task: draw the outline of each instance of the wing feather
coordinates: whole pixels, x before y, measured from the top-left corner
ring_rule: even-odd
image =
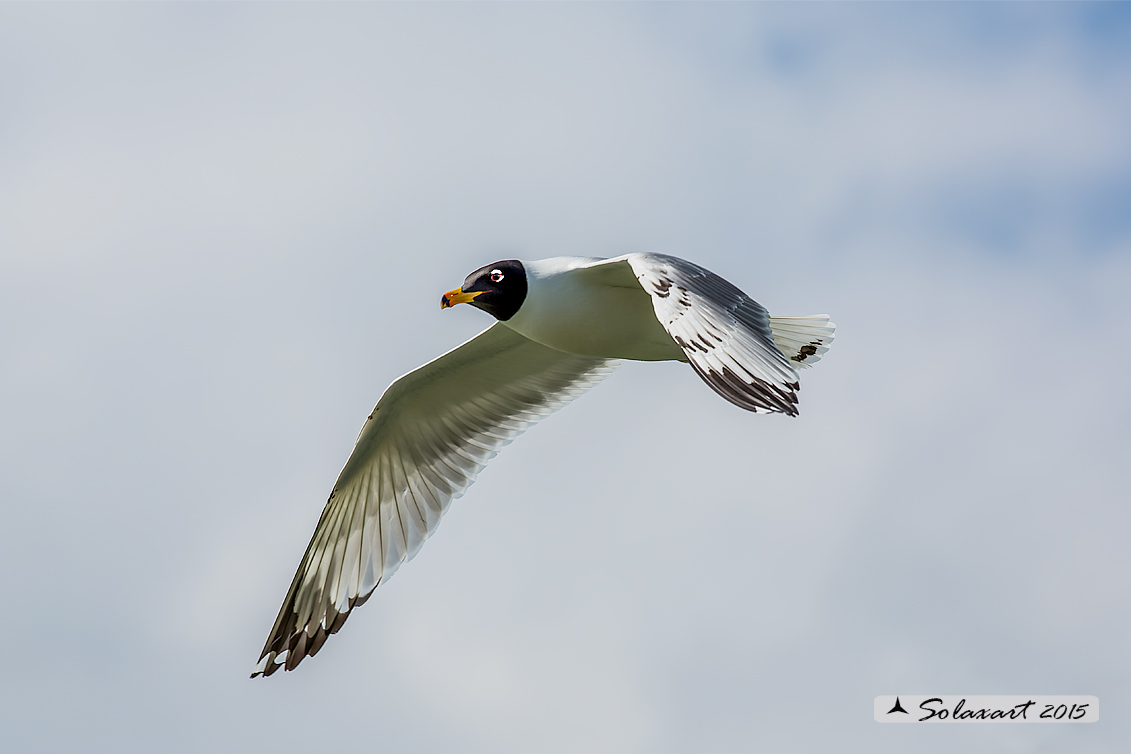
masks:
[[[378,585],[389,578],[403,562],[411,558],[434,531],[454,498],[461,496],[490,459],[528,427],[573,400],[613,371],[617,362],[562,353],[531,341],[498,323],[466,343],[394,382],[386,391],[361,430],[355,448],[336,483],[301,562],[252,676],[270,675],[281,667],[293,670],[305,656],[316,654],[331,633],[338,631],[353,608],[364,603]]]
[[[659,254],[631,254],[611,262],[627,261],[643,289],[650,294],[656,317],[683,352],[699,376],[721,396],[742,408],[760,413],[779,412],[796,416],[798,381],[794,367],[774,342],[768,311],[723,278],[686,260]]]

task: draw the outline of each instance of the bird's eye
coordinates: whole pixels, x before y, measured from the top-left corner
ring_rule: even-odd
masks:
[[[497,283],[501,282],[504,278],[503,274],[500,270],[496,269],[491,271],[489,277],[493,283]]]

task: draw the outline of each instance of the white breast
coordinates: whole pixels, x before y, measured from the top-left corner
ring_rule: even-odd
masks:
[[[606,277],[592,274],[583,267],[599,259],[579,257],[559,257],[535,262],[523,262],[527,274],[528,290],[526,299],[516,315],[504,323],[531,340],[567,353],[589,356],[650,361],[687,359],[656,318],[651,299],[628,270],[624,280],[615,285],[607,284]]]

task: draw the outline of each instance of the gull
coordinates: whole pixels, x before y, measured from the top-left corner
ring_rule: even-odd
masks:
[[[392,382],[364,423],[353,450],[333,488],[252,676],[269,676],[281,667],[291,671],[307,656],[313,656],[361,604],[406,561],[412,558],[438,525],[453,499],[461,496],[492,457],[534,423],[573,400],[610,374],[621,360],[686,362],[719,396],[751,412],[797,415],[798,368],[812,365],[827,351],[835,329],[828,316],[770,317],[767,310],[725,279],[687,260],[655,253],[635,253],[614,258],[562,257],[530,262],[505,259],[468,274],[462,286],[441,296],[441,310],[465,303],[488,312],[498,321],[467,342]]]

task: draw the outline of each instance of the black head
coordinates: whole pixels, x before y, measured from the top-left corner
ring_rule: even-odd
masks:
[[[441,309],[448,308],[459,303],[468,303],[489,313],[501,322],[510,319],[519,310],[526,298],[528,287],[526,272],[521,262],[517,260],[504,260],[485,266],[468,275],[461,287],[443,295],[441,301]]]

